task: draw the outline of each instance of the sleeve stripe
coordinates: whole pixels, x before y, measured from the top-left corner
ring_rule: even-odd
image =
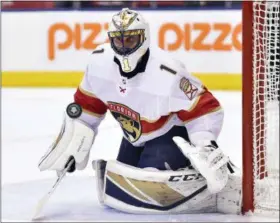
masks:
[[[79,87],[74,95],[74,101],[78,104],[85,110],[88,112],[90,112],[96,115],[100,115],[101,116],[105,114],[107,110],[107,108],[106,104],[96,97],[90,96],[86,94],[84,94]]]
[[[220,106],[216,108],[215,108],[212,110],[211,110],[208,112],[202,115],[201,116],[216,112],[222,109],[222,107]],[[182,122],[185,124],[186,124],[197,118],[198,118],[200,117],[195,117],[193,118]]]
[[[203,93],[195,104],[195,106],[192,106],[192,108],[188,110],[181,110],[178,112],[177,113],[178,118],[182,121],[185,122],[189,122],[189,121],[199,117],[207,114],[221,109],[220,103],[218,101],[209,91],[207,91]]]

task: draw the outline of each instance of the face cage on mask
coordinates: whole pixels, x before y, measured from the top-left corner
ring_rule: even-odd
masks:
[[[133,53],[139,49],[143,44],[145,39],[144,32],[144,30],[131,30],[127,31],[118,31],[108,32],[108,34],[111,46],[115,53],[122,56],[127,56]],[[125,48],[124,43],[124,37],[131,36],[135,35],[135,31],[137,36],[138,34],[140,37],[137,44],[134,48]],[[122,46],[124,47],[120,48],[116,47],[114,43],[114,38],[116,38],[117,37],[121,37],[122,41]],[[116,34],[118,35],[113,35]]]

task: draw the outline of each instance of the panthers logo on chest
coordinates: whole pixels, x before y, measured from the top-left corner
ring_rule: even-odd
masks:
[[[140,114],[138,113],[126,106],[118,103],[112,102],[108,102],[108,107],[111,112],[113,116],[119,123],[122,129],[127,140],[131,142],[131,143],[135,142],[140,138],[141,134],[141,127]]]

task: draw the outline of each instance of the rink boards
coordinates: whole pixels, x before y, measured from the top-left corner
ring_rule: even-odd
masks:
[[[64,71],[56,72],[51,71],[47,72],[35,71],[25,72],[21,72],[14,71],[12,72],[3,72],[2,77],[2,86],[9,87],[70,87],[74,87],[78,86],[83,76],[83,72],[62,72]],[[236,74],[218,73],[207,74],[201,73],[191,73],[200,79],[209,89],[220,90],[241,90],[241,75]]]
[[[20,12],[2,12],[2,30],[1,34],[2,44],[1,52],[3,56],[2,61],[2,86],[71,87],[78,85],[91,53],[98,45],[108,41],[107,35],[108,23],[115,11],[44,11],[32,12],[24,11]],[[241,57],[242,53],[241,32],[241,10],[186,10],[170,11],[147,10],[141,12],[150,23],[151,37],[151,48],[157,46],[169,52],[171,56],[182,61],[190,72],[199,77],[210,89],[223,90],[241,90]]]

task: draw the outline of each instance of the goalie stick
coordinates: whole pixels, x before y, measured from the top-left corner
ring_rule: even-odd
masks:
[[[62,171],[58,172],[57,170],[57,178],[54,184],[45,196],[42,197],[38,202],[35,208],[35,211],[32,220],[33,221],[37,219],[38,219],[40,213],[43,208],[54,192],[57,187],[66,175],[66,174],[70,169],[75,162],[74,158],[72,156],[67,163],[65,167]]]

